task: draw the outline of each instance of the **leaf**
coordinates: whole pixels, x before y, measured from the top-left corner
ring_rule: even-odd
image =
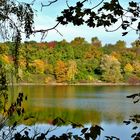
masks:
[[[135,93],[137,94],[134,94],[126,96],[128,98],[133,98],[134,99],[137,95],[138,97],[139,93]]]
[[[27,100],[27,96],[25,96],[25,100]]]
[[[132,128],[134,129],[132,130],[135,130],[139,127],[136,126]]]
[[[97,125],[93,126],[91,126],[90,131],[90,136],[92,139],[96,139],[98,135],[99,137],[101,133],[101,130],[103,130],[103,128]]]
[[[106,136],[104,137],[108,139],[106,140],[111,140],[112,138],[108,136]]]
[[[138,100],[133,101],[134,104],[139,102],[140,100],[140,99],[136,99]]]
[[[136,18],[132,18],[131,21],[134,22],[138,20]]]
[[[120,140],[120,139],[114,136],[111,136],[112,139]]]
[[[57,118],[53,120],[52,123],[54,125],[58,124],[58,118]]]
[[[91,9],[86,9],[84,10],[85,14],[89,15],[87,14],[91,13]]]
[[[112,23],[116,23],[118,20],[116,18],[112,17],[111,20]]]
[[[128,125],[132,122],[128,121],[123,121],[123,123],[126,123],[124,124]]]
[[[72,128],[83,127],[83,125],[82,124],[78,124],[71,122]]]
[[[137,5],[137,3],[132,1],[130,3],[129,1],[129,6],[132,7],[136,7]]]
[[[131,138],[134,138],[136,135],[136,133],[135,133],[131,135]]]
[[[83,3],[79,2],[77,2],[76,5],[79,9],[80,8],[83,6]]]
[[[75,135],[72,137],[76,140],[84,140],[82,138],[77,135]]]
[[[129,23],[128,24],[130,23],[126,20],[122,21],[125,23]]]
[[[28,131],[24,131],[25,135],[28,136],[29,132]]]
[[[89,140],[90,138],[90,133],[85,133],[84,138],[85,136],[85,140]]]
[[[17,125],[17,121],[15,121],[12,127],[13,130]]]
[[[87,128],[83,128],[81,131],[82,135],[83,134],[89,129]]]
[[[123,31],[122,36],[126,36],[124,35],[128,34],[128,32],[124,32]]]
[[[139,22],[137,27],[138,29],[139,31],[140,29],[140,22]]]

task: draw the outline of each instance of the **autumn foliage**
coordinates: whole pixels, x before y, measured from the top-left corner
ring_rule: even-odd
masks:
[[[77,37],[70,42],[63,40],[59,42],[54,41],[52,42],[46,42],[38,43],[34,41],[23,43],[19,51],[19,66],[18,75],[20,75],[21,82],[36,82],[47,83],[53,82],[66,83],[89,82],[111,82],[115,83],[120,82],[124,82],[132,84],[139,83],[140,75],[140,55],[137,53],[140,47],[137,41],[132,42],[131,48],[127,47],[125,42],[121,40],[118,41],[114,44],[106,44],[103,46],[101,41],[96,37],[91,38],[91,43],[87,42],[84,38]],[[9,76],[14,67],[14,57],[12,47],[12,43],[0,43],[0,63],[4,64],[7,69]]]

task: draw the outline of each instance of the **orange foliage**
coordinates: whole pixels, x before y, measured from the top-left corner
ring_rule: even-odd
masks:
[[[67,73],[67,69],[66,65],[62,60],[58,60],[56,64],[55,70],[55,74],[57,82],[65,82],[66,80]]]

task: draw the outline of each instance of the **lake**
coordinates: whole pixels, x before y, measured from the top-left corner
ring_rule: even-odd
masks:
[[[68,121],[77,122],[87,126],[94,124],[101,126],[104,130],[100,139],[105,139],[104,136],[116,136],[123,140],[130,140],[133,132],[132,129],[134,125],[133,124],[126,126],[123,122],[124,120],[128,120],[130,115],[136,114],[140,113],[139,107],[139,103],[137,104],[133,104],[131,99],[127,99],[126,96],[140,91],[140,86],[94,86],[90,85],[90,86],[71,85],[71,86],[67,85],[55,86],[57,85],[47,86],[48,85],[39,86],[33,85],[35,86],[16,86],[14,90],[15,93],[22,92],[28,96],[28,101],[24,103],[25,109],[27,114],[31,116],[36,116],[30,120],[25,121],[17,128],[19,129],[23,127],[23,125],[27,125],[32,128],[36,126],[40,131],[44,131],[50,127],[52,127],[51,124],[52,120],[57,117],[60,117]],[[55,130],[55,134],[59,134],[68,130],[72,126],[67,125],[59,128],[60,129]],[[15,94],[10,97],[11,103],[15,99],[17,95]],[[79,128],[73,131],[78,134],[80,132]],[[12,90],[11,88],[10,86],[10,90]],[[9,92],[12,94],[14,93]]]

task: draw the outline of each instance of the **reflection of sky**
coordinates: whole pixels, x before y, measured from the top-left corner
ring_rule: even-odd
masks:
[[[113,116],[113,112],[116,117],[118,114],[122,114],[124,116],[128,116],[133,114],[131,113],[138,113],[139,107],[139,105],[138,104],[134,105],[134,104],[124,99],[118,98],[111,98],[111,95],[110,97],[96,98],[75,98],[71,98],[65,99],[67,98],[62,98],[56,99],[58,98],[40,99],[32,99],[33,106],[40,107],[44,107],[49,108],[47,107],[56,108],[70,109],[74,109],[78,110],[79,109],[83,111],[89,111],[94,110],[100,112],[101,115],[109,114],[105,116]],[[38,102],[39,104],[36,103]],[[103,118],[104,119],[105,115]]]
[[[34,111],[35,108],[41,109],[43,106],[43,113],[41,112],[34,112],[36,113],[38,117],[37,123],[41,123],[39,119],[45,118],[46,122],[48,122],[47,118],[48,116],[54,118],[59,116],[68,120],[72,119],[77,121],[77,120],[85,123],[86,122],[92,122],[98,124],[104,128],[103,136],[110,135],[108,136],[112,135],[117,136],[121,138],[121,140],[130,140],[130,136],[133,132],[131,130],[132,126],[126,126],[121,123],[125,120],[128,120],[130,115],[132,115],[136,113],[139,114],[139,104],[133,104],[131,100],[130,99],[126,99],[126,96],[139,91],[139,86],[55,86],[23,86],[22,89],[28,96],[29,101],[31,101],[29,105],[29,109],[33,111]],[[56,134],[60,134],[64,129],[63,133],[67,128],[66,126],[58,130]],[[49,126],[45,124],[39,126],[42,132],[47,127]],[[38,116],[38,113],[40,113],[41,117]]]
[[[131,125],[126,126],[125,124],[121,124],[109,123],[102,122],[102,123],[98,125],[101,126],[104,130],[105,131],[101,131],[101,135],[99,139],[102,140],[106,139],[105,138],[105,136],[114,136],[120,138],[120,140],[131,140],[131,135],[135,132],[137,132],[131,129],[134,127]],[[48,134],[47,137],[48,138],[55,134],[56,136],[60,136],[63,133],[65,133],[72,132],[75,136],[76,134],[80,135],[81,133],[81,129],[83,128],[70,129],[73,128],[69,125],[65,126],[64,126],[56,128],[56,129]],[[47,124],[37,124],[29,127],[31,130],[29,134],[31,135],[34,134],[34,130],[38,132],[42,132],[44,133],[49,129],[54,129],[55,127],[56,126],[52,126]],[[19,127],[18,125],[17,131],[18,131],[22,130],[25,126],[24,125],[20,125]],[[90,128],[91,124],[85,124],[85,127]],[[136,131],[138,132],[138,130]]]
[[[121,125],[114,123],[112,123],[108,124],[103,122],[99,125],[103,126],[101,127],[105,129],[104,130],[102,133],[102,137],[109,136],[114,136],[120,138],[120,140],[131,140],[131,135],[134,134],[132,133],[136,131],[132,130],[133,126],[134,125],[130,125],[126,126],[125,124],[119,124]]]
[[[120,30],[114,33],[106,33],[102,27],[95,29],[90,28],[84,25],[79,27],[78,26],[74,26],[71,24],[65,26],[59,25],[57,28],[60,33],[63,34],[63,37],[61,36],[54,30],[48,33],[48,34],[45,40],[43,41],[49,41],[67,39],[65,40],[69,41],[73,40],[76,37],[78,36],[83,37],[88,41],[90,42],[91,38],[96,36],[104,43],[102,44],[110,43],[114,44],[117,40],[125,40],[130,46],[130,43],[134,41],[138,37],[134,31],[130,32],[127,36],[123,37],[122,38],[121,33],[122,31]],[[39,15],[35,17],[35,21],[36,29],[42,29],[49,28],[55,25],[56,23],[55,21],[57,16],[59,16],[61,12],[65,7],[66,9],[66,2],[65,4],[64,0],[59,0],[53,5],[49,7],[43,9],[41,13],[40,9],[41,5],[41,1],[46,3],[47,5],[47,1],[43,0],[36,0],[36,4],[35,2],[34,8],[38,10],[37,14]],[[100,2],[96,0],[96,3],[95,0],[93,1],[95,2],[91,2],[91,5],[88,1],[87,6],[93,7],[93,4],[95,7],[95,5]],[[120,2],[122,5],[127,6],[129,1],[132,1],[130,0],[120,0]],[[38,33],[36,36],[31,38],[31,39],[35,40],[40,41],[40,36]],[[71,0],[67,2],[69,2],[69,5],[72,5],[76,3],[75,0]],[[21,1],[30,2],[27,0],[23,0]],[[138,1],[140,0],[136,0],[134,1]],[[29,0],[31,1],[33,0]]]

